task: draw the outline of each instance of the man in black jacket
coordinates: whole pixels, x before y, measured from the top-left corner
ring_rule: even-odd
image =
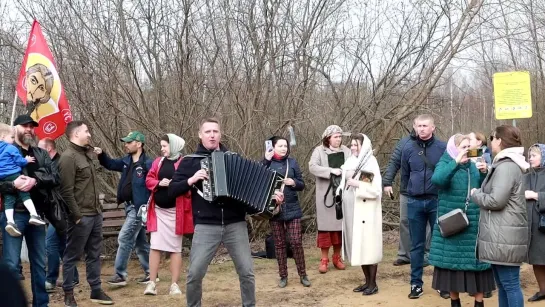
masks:
[[[185,157],[180,164],[169,186],[169,196],[173,198],[191,191],[193,213],[195,226],[190,255],[190,265],[187,276],[186,289],[187,307],[201,307],[202,289],[202,282],[208,267],[221,243],[226,247],[234,263],[237,272],[239,276],[242,301],[242,307],[252,307],[256,305],[255,292],[255,282],[252,257],[249,242],[247,226],[245,219],[245,208],[237,204],[208,202],[198,194],[202,189],[202,180],[207,178],[206,171],[201,170],[200,162],[201,158],[197,157]],[[208,118],[202,122],[199,131],[199,137],[201,141],[195,153],[197,155],[209,155],[215,150],[227,151],[220,142],[221,136],[219,121],[213,118]],[[278,200],[282,201],[283,195],[278,195]]]
[[[14,274],[19,274],[20,255],[23,236],[27,242],[31,271],[31,284],[33,292],[33,306],[48,306],[49,298],[45,288],[46,275],[45,266],[45,238],[46,232],[44,226],[37,226],[29,224],[29,213],[21,202],[17,202],[15,206],[14,220],[18,228],[24,235],[20,237],[13,237],[4,230],[7,222],[4,214],[0,220],[0,226],[3,232],[3,257],[5,262]],[[48,210],[47,191],[52,189],[59,185],[59,178],[57,168],[52,162],[47,152],[40,148],[31,146],[35,138],[34,129],[39,125],[29,115],[21,115],[15,119],[16,132],[15,145],[21,152],[22,156],[30,156],[35,158],[35,163],[29,163],[22,171],[28,178],[28,184],[33,184],[29,192],[39,214],[43,217],[44,211]],[[11,191],[3,191],[7,194]]]
[[[46,240],[47,269],[46,282],[46,292],[54,292],[57,286],[57,282],[59,275],[60,262],[64,254],[66,246],[66,234],[57,232],[57,231],[53,223],[50,223],[47,229]],[[38,147],[46,151],[54,164],[58,167],[58,161],[61,155],[57,152],[55,140],[45,137],[38,142]],[[79,275],[76,268],[75,270],[74,277],[74,283],[79,285]]]
[[[397,266],[410,264],[410,258],[411,242],[409,228],[409,224],[407,212],[407,194],[406,190],[407,186],[407,182],[406,177],[402,177],[400,184],[399,199],[400,207],[399,211],[400,215],[399,240],[397,258],[392,265]],[[388,163],[386,171],[382,178],[382,181],[385,195],[390,197],[394,194],[392,188],[394,180],[401,167],[401,159],[402,153],[407,145],[416,140],[417,136],[415,130],[412,129],[409,135],[403,138],[397,143]],[[431,240],[431,232],[429,227],[427,227],[426,245],[425,252],[425,266],[427,262]]]

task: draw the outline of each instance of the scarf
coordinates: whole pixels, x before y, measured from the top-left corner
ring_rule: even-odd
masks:
[[[335,125],[332,125],[328,126],[322,135],[322,139],[326,139],[324,138],[334,135],[332,134],[340,133],[342,134],[343,132],[341,128],[339,126]]]
[[[494,157],[493,164],[504,158],[509,158],[519,166],[523,172],[526,172],[530,167],[530,165],[526,162],[525,157],[523,154],[524,152],[524,147],[511,147],[505,149],[501,151]]]
[[[528,151],[528,160],[530,156],[530,149],[534,147],[535,147],[539,149],[541,153],[541,161],[540,168],[545,168],[545,145],[537,143],[531,146],[530,147]]]
[[[185,140],[182,138],[174,134],[167,134],[169,141],[170,156],[166,159],[173,160],[178,160],[181,155],[181,152],[185,145]]]
[[[455,136],[457,135],[452,135],[448,141],[446,149],[447,153],[449,154],[451,158],[456,159],[458,156],[460,151],[459,150],[456,146],[455,143]]]
[[[358,156],[352,155],[345,163],[342,167],[345,170],[352,170],[354,171],[359,168],[361,172],[362,171],[369,172],[373,172],[370,161],[373,155],[372,145],[370,139],[366,135],[362,134],[364,137],[364,141],[360,149]],[[354,179],[358,179],[357,175]]]
[[[287,154],[283,156],[280,155],[275,152],[276,153],[274,153],[272,158],[275,160],[280,161],[286,158],[287,158]]]

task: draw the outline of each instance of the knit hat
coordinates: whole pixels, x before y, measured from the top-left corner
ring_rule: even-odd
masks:
[[[333,134],[340,133],[342,134],[343,132],[341,128],[339,126],[335,125],[331,125],[329,126],[328,126],[322,135],[322,139],[324,139],[333,135]]]
[[[185,145],[185,140],[182,138],[174,134],[167,134],[169,141],[170,156],[167,158],[170,160],[176,160],[181,156],[181,152],[183,149]]]

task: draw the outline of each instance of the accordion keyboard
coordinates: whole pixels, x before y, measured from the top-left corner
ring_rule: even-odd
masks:
[[[208,201],[212,201],[214,197],[213,196],[213,184],[211,179],[212,177],[212,169],[210,166],[210,160],[208,159],[202,159],[200,163],[201,163],[201,169],[205,170],[207,174],[209,179],[204,179],[202,182],[203,194],[203,198]]]

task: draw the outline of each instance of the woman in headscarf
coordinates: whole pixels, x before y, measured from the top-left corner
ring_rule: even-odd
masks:
[[[316,208],[318,235],[317,236],[317,245],[321,250],[321,260],[319,268],[319,273],[325,273],[328,271],[329,259],[329,250],[333,246],[333,252],[332,261],[335,267],[340,270],[344,270],[345,266],[341,258],[342,236],[342,221],[336,219],[336,212],[333,203],[334,195],[340,181],[341,173],[341,167],[350,155],[350,150],[346,146],[342,145],[342,129],[336,125],[330,125],[324,132],[322,136],[322,144],[315,148],[309,162],[309,169],[310,173],[316,176],[315,182],[316,190]]]
[[[434,289],[450,293],[452,307],[462,306],[460,300],[459,292],[473,294],[475,298],[474,306],[484,306],[483,298],[485,292],[492,292],[495,288],[494,276],[490,264],[478,261],[476,257],[476,250],[480,212],[479,206],[469,200],[471,188],[479,188],[487,173],[487,164],[480,161],[476,166],[467,155],[470,145],[470,137],[460,134],[451,136],[447,144],[447,149],[436,166],[431,182],[439,188],[439,198],[437,216],[441,216],[459,208],[464,211],[469,222],[469,226],[459,233],[448,237],[443,237],[436,222],[433,230],[429,261],[434,267],[432,286]]]
[[[364,295],[372,295],[378,293],[378,287],[376,281],[376,275],[379,263],[382,259],[382,209],[381,205],[382,189],[382,180],[379,165],[373,154],[370,138],[363,134],[354,134],[351,138],[351,148],[352,155],[342,167],[342,176],[341,183],[335,194],[342,195],[343,221],[342,226],[343,258],[348,260],[352,266],[361,266],[365,279],[364,284],[355,288],[353,292],[360,292]]]
[[[296,159],[290,156],[290,148],[287,139],[278,136],[274,136],[269,139],[272,143],[272,150],[265,153],[265,157],[263,164],[276,171],[284,177],[283,187],[284,202],[278,205],[280,209],[276,215],[270,220],[270,224],[274,238],[276,259],[278,263],[280,279],[279,284],[280,289],[286,287],[288,282],[287,253],[287,245],[286,241],[290,243],[300,280],[301,284],[306,287],[312,286],[306,273],[304,253],[302,242],[302,230],[301,225],[302,211],[299,202],[297,192],[304,190],[305,185],[300,167]]]
[[[540,220],[544,219],[545,213],[545,145],[541,144],[535,144],[529,148],[528,152],[531,169],[525,176],[525,190],[528,218],[529,240],[528,251],[528,263],[532,265],[535,277],[538,285],[539,291],[527,300],[530,302],[545,300],[545,230],[540,225]]]
[[[146,178],[146,186],[151,192],[147,220],[147,230],[151,233],[149,262],[150,266],[150,280],[144,292],[145,295],[157,295],[155,280],[158,273],[161,251],[170,253],[171,285],[169,291],[170,295],[178,295],[182,293],[178,285],[179,276],[182,269],[182,241],[183,235],[193,233],[193,224],[190,192],[174,199],[168,197],[168,188],[171,180],[182,159],[181,152],[185,144],[184,139],[174,134],[166,134],[160,140],[162,157],[158,157],[153,163]]]

